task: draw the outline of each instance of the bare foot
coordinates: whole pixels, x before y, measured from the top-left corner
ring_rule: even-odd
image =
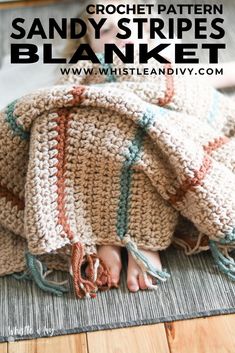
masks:
[[[147,289],[147,287],[144,280],[143,274],[141,269],[138,265],[135,260],[129,252],[128,254],[128,258],[127,279],[127,286],[130,291],[135,292],[139,290],[140,289]],[[154,253],[153,251],[141,250],[142,253],[155,265],[157,269],[161,270],[162,268],[159,252],[155,251]],[[148,278],[150,282],[151,283],[152,283],[152,279],[148,274]]]
[[[117,288],[120,278],[120,272],[122,267],[121,258],[121,247],[117,246],[104,245],[98,247],[97,252],[98,256],[103,260],[110,271],[111,275],[111,281],[113,286]]]

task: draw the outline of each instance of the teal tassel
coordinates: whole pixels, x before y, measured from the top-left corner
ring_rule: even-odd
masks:
[[[32,280],[32,278],[30,274],[29,275],[28,271],[24,271],[26,272],[14,273],[13,272],[12,277],[18,280]]]
[[[212,240],[210,240],[209,243],[210,249],[213,257],[220,270],[228,276],[231,280],[235,280],[235,274],[234,276],[235,270],[235,261],[227,258],[222,254],[218,247],[218,243],[217,245],[216,242]]]
[[[25,256],[26,260],[27,268],[34,282],[44,291],[49,292],[55,294],[59,296],[63,295],[63,293],[68,292],[68,288],[66,288],[60,284],[57,284],[53,282],[51,282],[45,279],[43,275],[43,270],[45,269],[45,265],[43,268],[43,264],[34,256],[28,252],[26,252]]]
[[[166,281],[170,276],[170,274],[165,270],[159,270],[154,267],[145,255],[139,251],[136,245],[131,241],[129,241],[125,244],[127,249],[136,260],[138,264],[139,262],[142,269],[144,266],[144,270],[155,278],[159,279],[161,281]]]
[[[11,129],[14,134],[20,136],[21,139],[24,140],[28,140],[29,138],[29,133],[24,131],[22,127],[16,124],[16,118],[14,115],[14,111],[17,100],[15,100],[7,106],[6,113],[6,120],[8,123]]]

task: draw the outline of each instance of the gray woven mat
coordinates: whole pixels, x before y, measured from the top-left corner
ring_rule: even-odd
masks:
[[[161,253],[162,264],[171,274],[171,278],[166,282],[159,285],[158,291],[140,291],[136,293],[130,293],[127,289],[125,283],[126,271],[123,271],[120,288],[106,292],[98,293],[97,299],[76,300],[73,291],[61,297],[54,296],[43,292],[31,282],[23,281],[18,281],[9,276],[0,278],[0,310],[1,314],[0,327],[0,342],[60,335],[98,330],[155,323],[235,312],[235,283],[228,280],[226,276],[219,272],[209,252],[191,256],[185,256],[182,251],[171,247],[166,251]],[[65,273],[59,271],[50,278],[65,279]]]

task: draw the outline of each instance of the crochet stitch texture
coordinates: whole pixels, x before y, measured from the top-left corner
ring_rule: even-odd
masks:
[[[98,290],[105,290],[111,287],[109,270],[96,253],[96,246],[103,244],[125,246],[132,254],[143,271],[162,281],[170,276],[166,270],[157,270],[142,253],[140,249],[163,250],[173,243],[183,248],[187,254],[210,249],[217,265],[234,281],[235,263],[229,252],[234,249],[235,235],[235,177],[234,173],[235,163],[235,103],[200,81],[170,76],[149,77],[124,75],[114,75],[112,69],[126,66],[117,59],[106,76],[98,74],[100,65],[82,62],[75,67],[93,67],[93,75],[69,75],[53,87],[36,91],[9,104],[0,114],[0,275],[13,274],[15,278],[33,280],[42,290],[61,295],[69,289],[64,283],[56,283],[45,278],[54,268],[69,272],[73,278],[74,288],[77,297],[95,297]],[[87,264],[88,270],[86,276],[82,271]],[[147,65],[158,66],[155,61]]]

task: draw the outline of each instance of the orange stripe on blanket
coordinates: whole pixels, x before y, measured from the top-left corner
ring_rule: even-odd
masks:
[[[72,90],[68,92],[73,95],[73,100],[69,103],[72,104],[81,104],[82,102],[85,98],[84,93],[86,89],[85,86],[74,86]]]
[[[101,259],[99,259],[100,266],[95,270],[95,265],[98,258],[96,254],[88,255],[85,254],[84,245],[78,241],[78,236],[75,237],[70,227],[68,218],[66,214],[65,200],[66,196],[65,178],[66,168],[66,154],[68,139],[68,130],[70,119],[70,110],[66,109],[61,109],[57,112],[58,117],[52,120],[58,124],[53,130],[57,132],[58,134],[56,138],[57,142],[57,147],[58,152],[55,157],[59,160],[56,165],[57,171],[56,175],[57,177],[57,185],[58,189],[57,208],[59,212],[58,221],[62,226],[66,235],[70,240],[72,244],[71,261],[74,288],[77,297],[82,298],[85,296],[96,297],[97,288],[105,290],[111,287],[111,277],[108,269]],[[84,257],[86,257],[86,262],[88,262],[87,270],[88,276],[87,274],[88,279],[82,278],[81,269],[84,262]],[[77,96],[76,104],[79,100]],[[82,89],[81,94],[84,92]],[[95,271],[98,273],[95,275]]]
[[[202,182],[204,178],[210,169],[212,164],[212,161],[210,160],[208,155],[211,155],[211,153],[225,144],[230,140],[225,136],[223,137],[216,138],[212,141],[210,143],[209,141],[207,145],[203,146],[203,148],[206,153],[206,154],[203,159],[202,165],[199,171],[194,171],[195,176],[193,177],[195,178],[189,178],[184,181],[181,186],[177,189],[175,194],[168,194],[169,196],[169,201],[173,204],[174,204],[181,201],[189,189],[190,190],[194,190],[194,187],[200,185]]]
[[[65,150],[66,146],[65,144],[67,136],[67,132],[69,121],[69,111],[65,109],[60,109],[58,112],[58,117],[52,120],[58,124],[53,130],[57,132],[58,134],[56,138],[57,142],[57,147],[58,152],[55,156],[58,161],[56,165],[57,171],[56,175],[57,177],[58,196],[57,203],[57,208],[59,212],[58,217],[58,222],[62,225],[65,232],[68,238],[72,241],[74,237],[73,232],[72,232],[68,223],[68,219],[66,215],[65,208],[65,181],[64,177],[65,171]]]
[[[213,151],[214,151],[222,146],[228,142],[229,142],[229,138],[228,138],[225,136],[217,138],[216,138],[211,142],[210,142],[205,146],[203,146],[204,151],[209,155],[211,155]]]
[[[65,199],[66,195],[65,190],[65,183],[66,161],[66,142],[68,138],[67,134],[70,118],[70,111],[66,109],[61,109],[56,113],[58,113],[58,117],[52,120],[58,124],[53,130],[57,132],[58,134],[56,138],[57,142],[57,148],[58,152],[55,156],[58,161],[56,165],[57,171],[56,175],[57,177],[58,196],[57,201],[57,208],[59,212],[58,217],[58,221],[63,227],[64,231],[66,235],[70,240],[73,244],[72,248],[71,261],[73,273],[74,283],[74,288],[76,293],[79,298],[82,298],[86,293],[86,291],[90,291],[95,290],[96,286],[89,281],[82,280],[81,275],[81,268],[83,260],[84,254],[84,248],[82,244],[78,243],[74,243],[74,235],[70,227],[66,213],[65,204]],[[81,282],[86,290],[84,294],[79,285]]]
[[[57,170],[57,174],[58,200],[59,221],[61,225],[62,225],[67,236],[72,242],[74,238],[74,235],[70,228],[66,214],[65,209],[65,178],[64,180],[66,158],[65,154],[66,150],[66,142],[68,138],[67,133],[68,128],[70,119],[70,111],[64,108],[58,111],[58,117],[52,120],[58,124],[53,130],[59,133],[56,139],[58,143],[57,146],[58,153],[55,157],[58,159],[58,163],[56,164]],[[85,86],[75,86],[69,93],[73,94],[74,99],[69,103],[76,104],[81,103],[84,98]]]
[[[16,195],[6,187],[1,185],[0,186],[0,198],[5,198],[6,200],[6,202],[11,202],[12,207],[17,206],[18,210],[24,210],[25,206],[25,204],[24,200],[21,200],[18,195]]]
[[[171,75],[166,75],[166,87],[165,94],[163,98],[159,98],[158,103],[160,106],[164,106],[170,103],[173,97],[174,93],[174,83],[173,76]],[[167,63],[166,65],[165,63],[165,69],[171,68],[171,63]]]
[[[189,190],[193,190],[194,187],[200,185],[208,171],[210,170],[212,163],[208,156],[204,156],[201,168],[197,171],[195,169],[194,173],[194,177],[192,178],[187,178],[176,191],[176,193],[174,194],[168,193],[169,197],[169,201],[173,204],[174,204],[182,200],[185,195]]]

